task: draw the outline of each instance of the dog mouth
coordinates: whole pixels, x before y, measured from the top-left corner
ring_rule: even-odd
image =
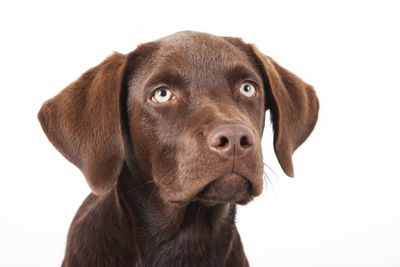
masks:
[[[236,173],[229,173],[221,176],[214,180],[208,184],[194,197],[193,201],[198,201],[203,202],[210,205],[220,203],[229,203],[246,204],[253,199],[252,193],[252,185],[249,180],[245,177]]]

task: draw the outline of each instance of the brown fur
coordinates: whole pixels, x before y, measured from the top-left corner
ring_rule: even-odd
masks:
[[[71,224],[63,266],[248,266],[234,221],[237,204],[245,204],[261,193],[263,168],[261,144],[266,109],[270,109],[274,132],[274,147],[281,166],[289,176],[293,176],[292,153],[306,140],[316,123],[318,112],[318,101],[313,88],[257,50],[254,45],[247,45],[239,39],[192,32],[182,32],[142,45],[127,55],[115,53],[98,66],[91,69],[53,98],[44,103],[38,115],[44,131],[51,142],[62,154],[82,171],[93,192],[83,203]],[[219,150],[211,149],[210,136],[218,133],[233,134],[229,142],[232,153],[221,156]],[[169,88],[176,97],[167,103],[155,104],[150,101],[153,91],[161,86]],[[239,93],[239,87],[244,81],[253,83],[256,89],[255,97],[248,98]],[[252,139],[250,143],[243,143],[243,156],[238,152],[242,145],[233,141],[246,135]],[[238,136],[237,129],[243,129],[243,136]]]

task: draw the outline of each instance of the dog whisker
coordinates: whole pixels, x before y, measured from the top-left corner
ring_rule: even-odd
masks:
[[[151,179],[150,180],[140,185],[140,187],[147,185],[151,183],[154,183],[154,181],[155,180]]]
[[[276,178],[278,178],[278,176],[274,170],[267,164],[264,162],[263,161],[264,166],[268,168],[273,174],[275,177]]]
[[[270,178],[270,177],[266,171],[267,170],[263,170],[263,179],[265,183],[266,187],[266,193],[268,193],[268,189],[271,188],[275,195],[275,189],[273,184]],[[277,178],[278,177],[274,170],[267,164],[264,162],[263,161],[264,166],[272,173],[275,178]]]

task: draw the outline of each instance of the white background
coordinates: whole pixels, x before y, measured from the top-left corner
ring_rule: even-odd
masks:
[[[400,1],[181,1],[134,1],[104,3],[99,1],[2,1],[0,8],[0,266],[59,266],[63,257],[67,232],[72,218],[82,201],[90,191],[80,171],[60,155],[47,140],[36,118],[37,112],[43,102],[57,93],[89,68],[98,64],[114,50],[123,53],[131,51],[139,44],[182,30],[204,31],[218,35],[242,37],[245,41],[254,43],[265,53],[315,87],[320,100],[321,109],[317,127],[308,140],[294,155],[296,178],[292,180],[283,174],[273,154],[271,128],[267,125],[263,145],[265,161],[276,171],[277,177],[266,169],[271,181],[262,195],[249,205],[239,208],[237,222],[247,256],[251,266],[400,266],[400,163],[399,159],[400,35]]]

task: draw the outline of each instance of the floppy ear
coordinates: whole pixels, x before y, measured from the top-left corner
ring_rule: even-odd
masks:
[[[48,138],[61,154],[74,164],[81,170],[93,192],[97,194],[103,193],[113,185],[120,173],[124,158],[124,144],[121,127],[120,104],[120,96],[127,56],[118,53],[114,53],[99,65],[89,70],[57,95],[44,103],[38,114],[41,125]]]
[[[274,147],[279,162],[282,168],[287,175],[293,177],[294,172],[292,160],[292,155],[297,148],[306,140],[313,130],[318,118],[319,102],[313,87],[304,82],[294,74],[279,65],[269,57],[262,54],[254,45],[250,45],[251,49],[255,56],[263,76],[266,95],[266,108],[271,110],[271,119],[274,131]]]

